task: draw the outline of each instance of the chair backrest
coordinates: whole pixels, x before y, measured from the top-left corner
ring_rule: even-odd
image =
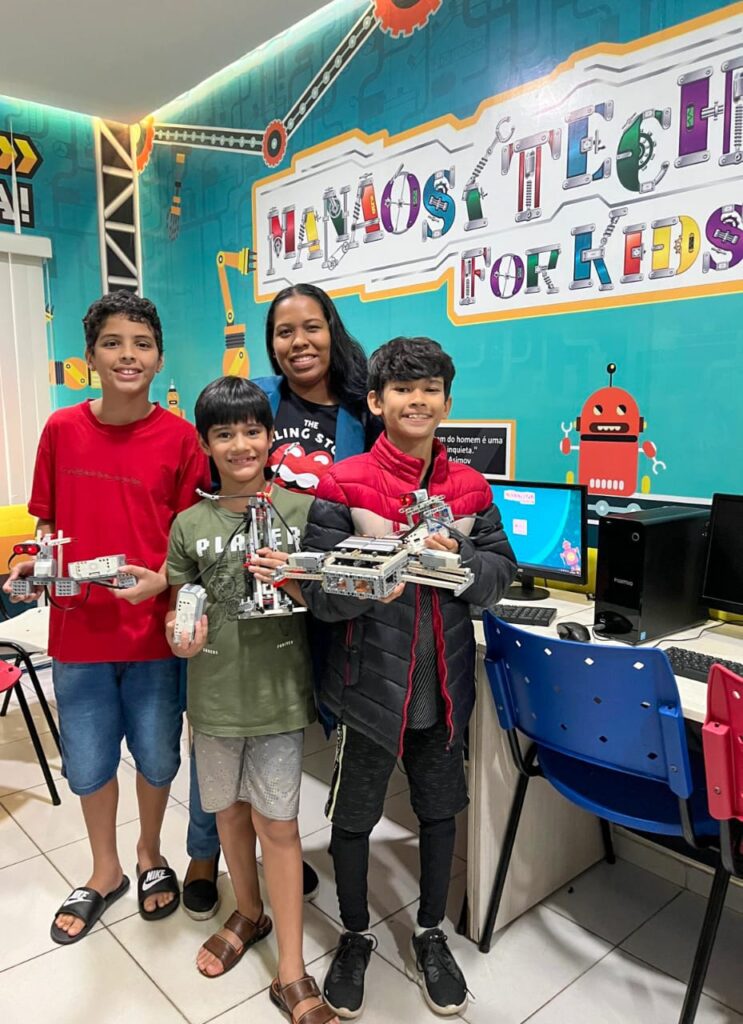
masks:
[[[487,643],[486,667],[501,726],[505,729],[517,729],[541,745],[591,764],[666,783],[677,797],[689,798],[693,788],[681,704],[675,677],[665,654],[654,649],[579,643],[545,636],[506,624],[487,611],[483,618]]]
[[[18,667],[8,662],[0,660],[0,693],[10,689],[18,682],[22,674],[22,670]]]
[[[743,820],[743,679],[726,667],[716,664],[711,667],[708,679],[707,704],[707,713],[703,731],[703,744],[708,793],[708,803],[711,816],[719,820],[735,818]]]

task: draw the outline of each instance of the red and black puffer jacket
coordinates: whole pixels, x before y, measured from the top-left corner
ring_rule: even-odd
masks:
[[[420,586],[407,584],[401,598],[387,604],[324,593],[319,582],[307,582],[301,586],[309,608],[317,618],[334,624],[325,668],[320,683],[320,699],[338,719],[397,755],[402,752],[418,634]],[[443,496],[452,510],[457,530],[466,537],[459,542],[462,564],[472,569],[475,581],[457,598],[446,590],[434,588],[432,601],[439,679],[451,741],[461,734],[469,719],[475,700],[475,644],[469,604],[487,607],[498,601],[513,580],[517,566],[489,487],[482,475],[468,466],[448,461],[444,447],[436,440],[427,486],[430,494]],[[407,523],[400,511],[402,495],[420,487],[424,464],[421,459],[402,453],[382,434],[370,452],[343,460],[322,477],[309,517],[302,547],[306,550],[328,551],[349,535],[383,536]]]

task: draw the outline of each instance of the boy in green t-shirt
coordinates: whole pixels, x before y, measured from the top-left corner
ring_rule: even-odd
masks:
[[[234,967],[249,947],[267,936],[273,927],[261,903],[255,852],[256,835],[261,841],[264,873],[277,926],[279,968],[270,992],[273,1002],[294,1021],[304,1018],[305,1024],[337,1024],[337,1018],[323,1000],[313,979],[306,975],[302,951],[302,854],[297,822],[304,728],[315,719],[311,669],[304,614],[240,619],[238,606],[245,595],[245,568],[266,584],[293,546],[297,547],[312,499],[278,487],[270,488],[270,500],[277,515],[279,550],[263,547],[249,556],[245,517],[249,498],[269,490],[264,471],[273,436],[273,419],[268,399],[254,383],[240,378],[224,376],[208,385],[197,399],[195,414],[197,432],[220,477],[220,493],[177,516],[170,535],[167,569],[173,592],[165,629],[174,654],[191,659],[188,668],[188,717],[193,729],[197,771],[203,809],[216,813],[218,831],[236,896],[237,910],[199,950],[196,967],[207,977],[217,977]],[[175,606],[181,585],[197,582],[207,590],[207,614],[197,623],[193,640],[174,643]],[[303,603],[297,583],[283,588],[297,604]]]

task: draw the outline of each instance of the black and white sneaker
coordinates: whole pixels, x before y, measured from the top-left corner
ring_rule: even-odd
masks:
[[[438,928],[427,929],[421,936],[412,935],[411,945],[418,982],[421,986],[424,997],[431,1010],[438,1015],[447,1016],[456,1015],[466,1008],[468,1001],[468,990],[463,974],[449,948],[446,934]]]
[[[319,878],[313,867],[308,863],[303,861],[303,898],[306,903],[316,898],[319,892]]]
[[[371,955],[377,944],[376,937],[355,932],[343,932],[332,962],[326,974],[323,987],[324,998],[331,1008],[339,1017],[352,1019],[360,1016],[364,1008],[364,979]]]

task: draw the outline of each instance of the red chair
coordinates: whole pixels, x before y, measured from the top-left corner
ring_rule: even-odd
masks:
[[[702,732],[709,812],[712,817],[720,821],[720,862],[715,872],[681,1020],[692,1020],[700,998],[724,905],[730,877],[743,877],[743,852],[740,847],[743,833],[743,679],[724,666],[714,664],[708,676],[707,713]]]
[[[20,681],[23,673],[19,665],[15,665],[8,661],[0,659],[0,695],[5,694],[3,713],[5,712],[10,694],[14,692],[23,716],[52,800],[53,805],[60,805],[61,801],[56,787],[32,716]],[[14,647],[17,645],[3,644],[3,646]]]

